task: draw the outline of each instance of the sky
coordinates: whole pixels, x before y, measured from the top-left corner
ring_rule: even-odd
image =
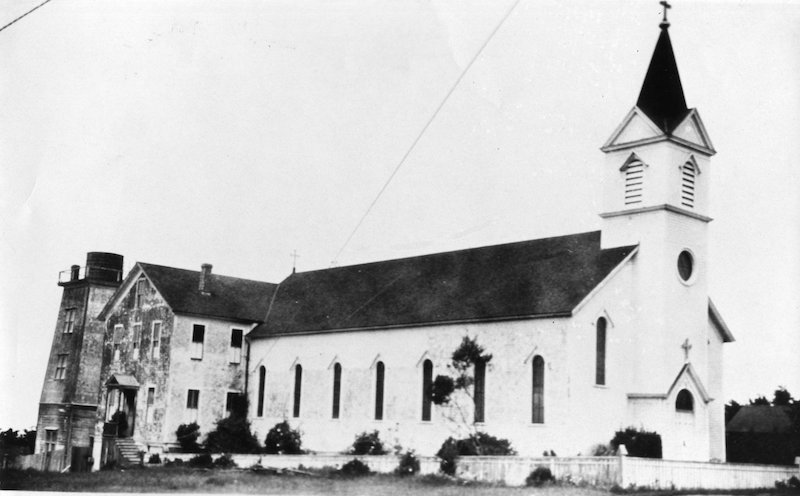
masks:
[[[602,145],[634,104],[659,32],[661,7],[656,0],[521,0],[462,79],[350,241],[348,236],[457,79],[512,5],[514,1],[181,1],[53,0],[0,33],[0,319],[0,429],[35,427],[39,398],[61,296],[57,273],[84,262],[88,251],[122,253],[126,272],[138,261],[199,270],[201,263],[213,263],[215,273],[278,282],[291,273],[295,249],[299,271],[366,262],[600,229]],[[710,294],[736,338],[724,354],[725,401],[771,394],[780,384],[800,398],[800,163],[800,51],[800,2],[674,0],[670,32],[688,105],[698,109],[718,153],[711,161]],[[41,0],[0,0],[0,26],[33,8]]]

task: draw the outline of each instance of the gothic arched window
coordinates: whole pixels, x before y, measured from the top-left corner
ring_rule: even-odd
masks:
[[[532,365],[532,423],[539,424],[544,423],[544,361],[541,356],[537,355],[533,358]]]
[[[340,414],[340,406],[341,384],[341,377],[342,369],[341,365],[337,362],[334,366],[333,383],[333,395],[332,414],[332,418],[338,419]]]
[[[596,370],[595,383],[598,385],[605,385],[606,365],[606,341],[607,321],[603,316],[597,320],[596,329]]]
[[[383,410],[384,388],[385,367],[383,361],[378,361],[376,365],[376,378],[375,401],[375,411],[374,416],[375,420],[383,420]]]
[[[431,360],[427,359],[423,362],[422,394],[422,421],[431,421],[432,391],[433,367]]]
[[[257,412],[257,416],[259,417],[263,416],[264,406],[265,380],[266,370],[264,366],[259,367],[259,382],[258,391]]]
[[[293,411],[293,417],[300,417],[301,397],[302,375],[302,367],[299,363],[295,367],[295,371]]]
[[[678,394],[676,398],[675,407],[676,411],[689,412],[693,412],[694,408],[694,404],[693,395],[687,389],[682,389]]]
[[[485,387],[486,361],[480,360],[475,363],[474,388],[474,422],[479,423],[484,422],[485,412]]]

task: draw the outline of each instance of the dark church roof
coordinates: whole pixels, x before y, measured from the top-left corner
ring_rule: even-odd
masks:
[[[667,134],[671,134],[674,129],[686,116],[688,112],[675,58],[666,25],[662,25],[661,31],[637,101],[637,106],[657,125]]]
[[[272,283],[262,282],[214,274],[209,274],[207,281],[208,294],[201,293],[198,286],[201,272],[139,262],[139,265],[174,313],[185,313],[253,322],[262,322],[267,308],[277,285]]]
[[[791,431],[792,427],[792,422],[790,416],[791,407],[787,406],[757,405],[746,405],[741,407],[734,417],[730,420],[726,426],[726,432],[767,433],[787,433]]]
[[[569,315],[578,304],[634,250],[634,246],[600,250],[600,231],[542,239],[293,274],[280,283],[265,322],[250,332],[249,337],[264,337],[277,334],[372,328]]]

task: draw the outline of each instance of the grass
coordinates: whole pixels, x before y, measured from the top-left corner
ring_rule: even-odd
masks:
[[[149,468],[87,473],[69,473],[61,474],[30,471],[8,470],[0,472],[0,489],[18,489],[31,491],[102,492],[146,492],[272,494],[335,495],[356,495],[371,494],[413,496],[420,495],[455,496],[465,495],[530,496],[533,492],[538,496],[607,496],[609,492],[591,488],[548,486],[537,488],[517,488],[486,484],[470,483],[437,476],[401,477],[393,475],[375,475],[354,479],[350,479],[339,476],[316,476],[264,474],[245,470],[203,470],[184,468]]]

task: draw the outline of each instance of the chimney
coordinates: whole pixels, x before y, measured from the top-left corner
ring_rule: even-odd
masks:
[[[199,288],[200,292],[206,294],[210,294],[210,277],[212,269],[212,265],[207,263],[201,264],[201,269],[199,283]]]

